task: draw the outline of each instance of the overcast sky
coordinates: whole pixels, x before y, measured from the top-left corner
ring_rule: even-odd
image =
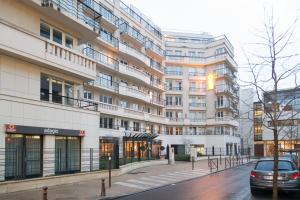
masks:
[[[127,5],[132,4],[137,8],[156,24],[164,30],[191,31],[196,32],[208,32],[215,36],[217,36],[225,34],[234,46],[235,48],[235,58],[240,67],[245,64],[245,59],[241,50],[242,46],[244,48],[247,43],[255,41],[254,38],[254,33],[261,29],[264,21],[264,8],[269,8],[273,7],[275,16],[282,26],[283,27],[290,25],[295,18],[300,15],[300,0],[123,0]],[[247,76],[243,69],[239,69],[241,79],[247,77]],[[300,39],[300,31],[298,27],[295,33]]]

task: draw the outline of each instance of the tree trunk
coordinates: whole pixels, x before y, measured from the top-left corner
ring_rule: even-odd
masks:
[[[277,200],[278,198],[278,191],[277,184],[278,180],[277,182],[278,172],[278,133],[277,126],[275,126],[273,131],[274,135],[274,166],[273,183],[273,191],[272,198],[273,200]]]

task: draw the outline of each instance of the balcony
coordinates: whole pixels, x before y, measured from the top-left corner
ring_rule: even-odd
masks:
[[[183,74],[183,72],[181,71],[177,71],[165,70],[165,75],[168,76],[182,76]]]
[[[138,99],[146,102],[150,102],[150,96],[145,92],[128,86],[124,86],[120,85],[119,90],[119,94],[124,96],[128,96],[129,97]]]
[[[158,106],[163,107],[165,106],[165,100],[163,99],[159,96],[150,96],[150,103],[154,104]]]
[[[165,91],[165,86],[160,80],[156,79],[152,79],[150,82],[150,85],[154,87],[156,89],[160,90],[161,91]]]
[[[78,108],[93,111],[98,111],[98,104],[92,101],[90,101],[82,99],[77,99],[72,97],[66,96],[45,92],[41,92],[40,97],[41,101],[43,101],[50,102],[56,104],[60,104],[69,107]]]
[[[86,80],[90,80],[95,79],[96,75],[96,62],[81,53],[54,42],[45,39],[35,35],[16,28],[4,23],[0,23],[0,30],[1,34],[0,41],[0,49],[2,52],[6,52],[6,54],[11,55],[17,56],[21,58],[25,58],[29,62],[37,64],[41,66],[60,71],[66,73],[66,72]]]
[[[89,47],[87,47],[83,49],[83,54],[95,60],[100,67],[104,67],[109,70],[115,72],[115,71],[119,71],[119,62],[116,60],[101,53]]]
[[[183,108],[182,102],[166,102],[166,108],[169,109],[182,109],[182,106]]]
[[[232,87],[226,84],[221,84],[223,85],[216,85],[215,88],[215,93],[218,94],[227,94],[236,99],[238,99],[238,95],[236,90]]]
[[[150,62],[150,67],[155,70],[155,71],[160,73],[162,76],[164,73],[164,69],[162,65],[160,65],[162,64],[151,59]]]
[[[145,83],[148,85],[150,85],[150,76],[146,74],[146,73],[135,68],[130,66],[126,65],[120,63],[119,68],[119,72],[127,76],[128,76],[133,79],[144,82]]]
[[[189,118],[187,119],[191,122],[204,122],[207,120],[204,118]]]
[[[196,78],[201,77],[205,77],[206,76],[205,72],[190,72],[188,73],[189,77],[189,78],[196,77]]]
[[[149,67],[150,65],[150,59],[144,55],[144,54],[129,46],[122,43],[119,43],[119,49],[120,53],[124,55],[127,59],[132,60],[133,60],[139,64],[145,66],[145,65]]]
[[[103,113],[111,115],[118,115],[120,111],[119,107],[115,105],[111,104],[103,103],[104,102],[99,102],[98,105],[98,111],[99,109],[100,113]]]
[[[112,13],[112,11],[111,11],[98,2],[86,0],[85,2],[89,5],[97,12],[101,14],[101,25],[110,29],[115,30],[118,28],[119,24],[119,18]]]
[[[183,92],[183,88],[181,87],[168,87],[167,85],[166,89],[168,93],[182,93]]]
[[[206,91],[206,88],[191,87],[189,87],[189,93],[192,94],[201,94],[205,95]]]
[[[100,30],[99,34],[100,34],[96,41],[101,45],[107,48],[108,48],[113,51],[118,51],[119,43],[118,39],[114,37],[110,34],[109,34],[106,32],[102,30]]]
[[[27,0],[22,1],[37,10],[43,15],[47,16],[56,23],[60,23],[62,26],[79,34],[79,44],[96,39],[98,36],[98,32],[100,29],[100,22],[101,14],[90,8],[87,4],[80,0]]]
[[[120,30],[121,37],[129,41],[137,46],[141,47],[143,46],[145,41],[145,37],[143,35],[133,28],[126,23],[122,23],[119,28]]]
[[[235,102],[227,100],[223,100],[222,102],[215,101],[215,108],[218,109],[225,109],[235,113],[239,113],[238,112],[237,104]]]
[[[151,41],[147,41],[145,44],[145,46],[146,52],[149,56],[154,57],[158,59],[163,60],[165,55],[165,51],[162,48],[155,44]]]
[[[116,93],[118,93],[119,89],[119,85],[117,83],[113,82],[112,81],[101,77],[98,77],[93,81],[88,82],[88,85],[92,86],[108,91]]]
[[[189,109],[192,110],[206,110],[206,103],[191,102],[193,103],[189,103]]]

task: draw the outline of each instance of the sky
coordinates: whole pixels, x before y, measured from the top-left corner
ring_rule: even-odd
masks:
[[[215,36],[217,36],[225,34],[233,45],[235,50],[235,59],[239,66],[239,77],[241,80],[250,76],[246,71],[247,63],[244,55],[247,50],[247,45],[254,42],[258,39],[255,35],[261,31],[263,27],[265,13],[264,10],[273,8],[275,18],[278,23],[283,29],[291,25],[298,15],[300,17],[300,0],[183,0],[123,0],[124,3],[131,4],[137,8],[163,30],[183,31],[192,32],[208,32]],[[295,41],[300,41],[300,23],[298,22],[297,27],[294,33],[295,37]]]

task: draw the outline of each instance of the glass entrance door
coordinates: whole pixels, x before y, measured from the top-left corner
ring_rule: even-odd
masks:
[[[28,178],[37,177],[42,175],[42,140],[41,136],[35,135],[8,134],[6,135],[5,160],[5,179],[21,179]]]
[[[101,139],[100,140],[100,169],[108,169],[109,161],[109,156],[111,157],[112,163],[112,169],[115,169],[119,167],[119,149],[118,142],[117,140]]]
[[[80,171],[80,138],[78,137],[66,137],[56,136],[55,141],[55,173],[59,174],[62,173],[72,173]]]

